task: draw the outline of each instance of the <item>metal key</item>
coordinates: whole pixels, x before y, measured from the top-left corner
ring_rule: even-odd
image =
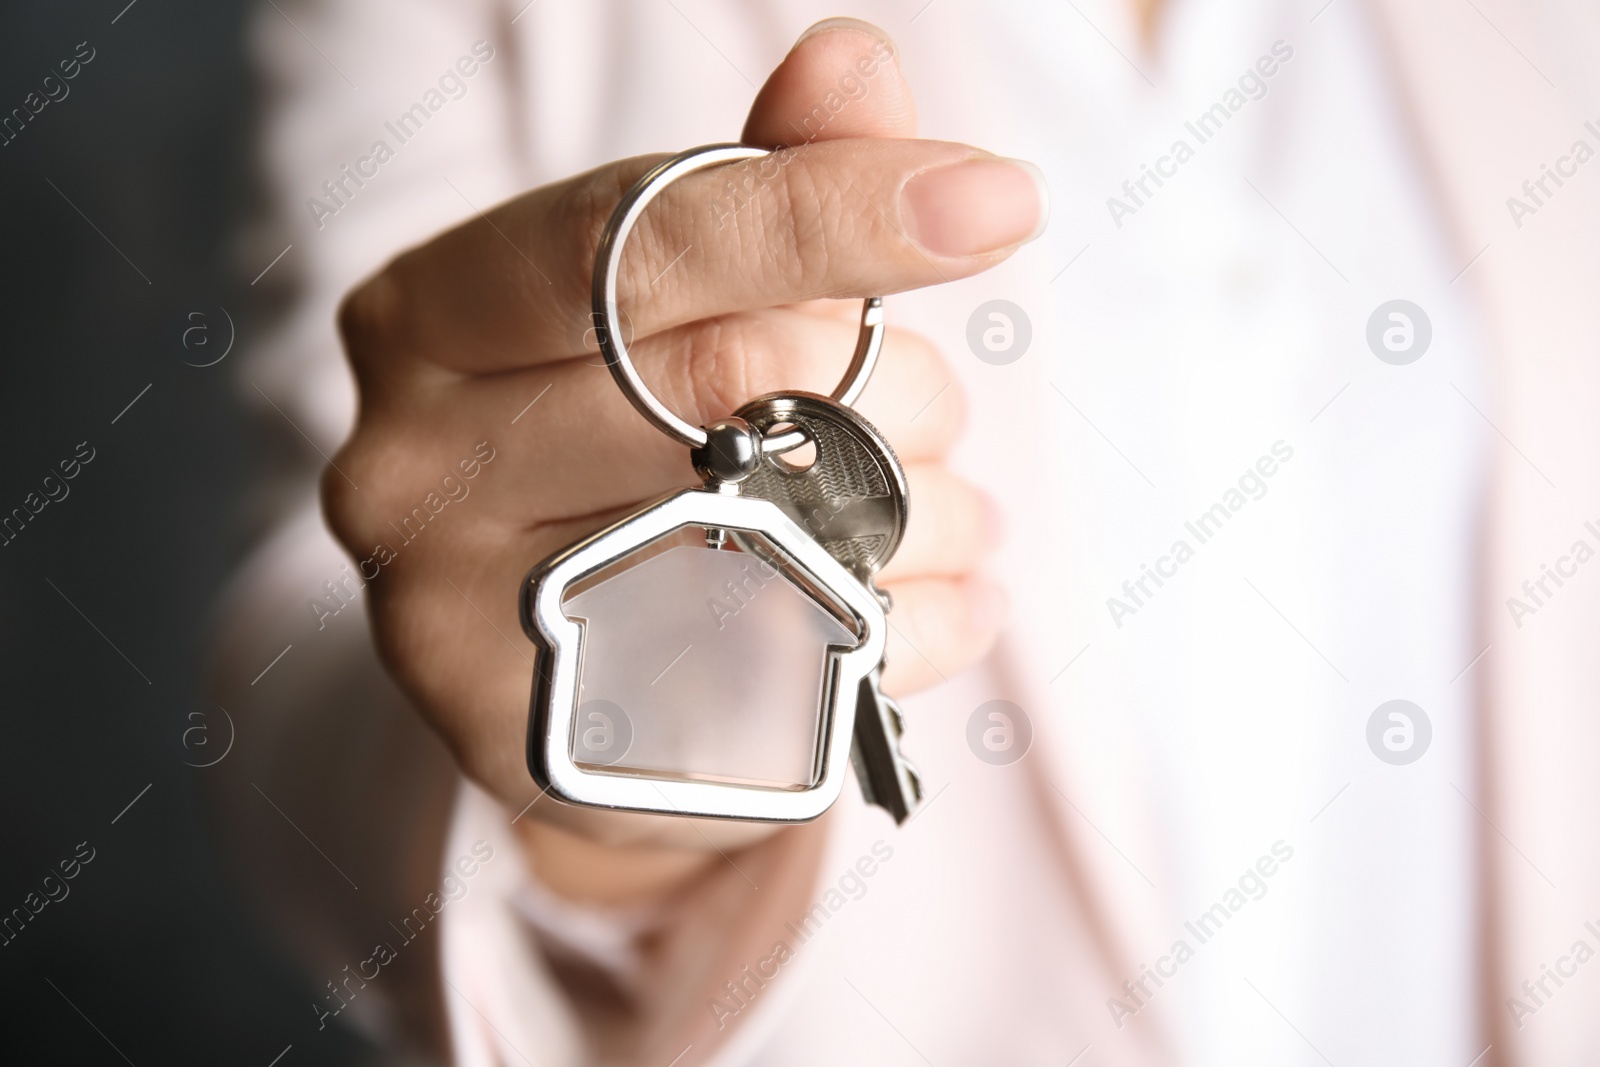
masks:
[[[890,610],[890,598],[874,586],[873,577],[893,556],[905,531],[909,495],[904,472],[890,445],[873,426],[853,410],[827,398],[804,392],[764,396],[745,405],[736,414],[763,434],[788,425],[800,429],[815,457],[803,465],[792,458],[794,452],[765,456],[756,471],[741,483],[741,493],[770,500],[812,535],[827,552],[852,572]],[[897,823],[903,823],[916,809],[922,798],[921,776],[899,750],[905,722],[899,706],[881,692],[882,662],[859,686],[851,758],[866,801],[887,810]]]

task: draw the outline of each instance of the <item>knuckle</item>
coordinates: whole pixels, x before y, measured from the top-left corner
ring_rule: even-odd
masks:
[[[673,361],[680,368],[678,390],[686,406],[703,419],[714,419],[730,413],[750,398],[751,362],[749,355],[754,344],[759,344],[748,322],[734,317],[719,317],[694,323],[681,334],[681,343],[686,347],[682,358]]]
[[[918,617],[925,635],[932,646],[944,652],[960,645],[967,634],[967,620],[965,600],[955,579],[942,578],[929,580],[927,594]]]
[[[408,467],[406,438],[377,432],[360,424],[323,470],[319,481],[319,496],[324,517],[335,536],[351,551],[369,549],[384,516],[392,511],[395,500],[401,495],[402,471]]]
[[[331,464],[322,471],[319,483],[319,497],[324,518],[337,539],[348,549],[354,550],[362,541],[362,507],[353,489]],[[336,455],[334,462],[342,468],[348,460],[348,446]]]
[[[933,437],[943,447],[947,447],[955,441],[966,427],[968,415],[968,401],[966,389],[938,347],[930,340],[919,334],[913,334],[915,370],[917,378],[929,388],[924,390],[931,399],[924,413],[919,416],[918,421],[927,420],[930,424]]]
[[[555,277],[541,283],[555,286],[554,306],[578,309],[582,327],[592,325],[589,309],[592,266],[602,234],[619,201],[636,176],[633,167],[607,168],[587,180],[576,181],[561,191],[550,208],[549,217],[565,221],[555,227],[556,262],[582,265],[581,269],[552,272]],[[619,275],[619,293],[630,294],[643,292],[650,276],[635,249],[654,247],[653,228],[647,217],[636,229],[625,250]]]
[[[929,494],[956,556],[969,562],[985,540],[991,506],[985,492],[969,481],[941,466],[928,471],[929,479],[937,488]]]
[[[904,345],[910,358],[917,366],[921,373],[948,377],[949,365],[940,348],[930,337],[918,331],[900,328],[890,331]]]
[[[943,431],[943,440],[952,443],[959,437],[966,427],[969,413],[969,409],[966,391],[956,379],[950,378],[951,385],[942,401],[948,399],[947,407],[941,413],[938,425]]]
[[[903,580],[910,577],[964,577],[975,572],[989,545],[990,507],[982,491],[938,463],[916,463],[906,468],[912,498],[916,503],[909,516],[906,541],[881,573],[886,580]]]
[[[973,639],[964,621],[965,600],[955,579],[929,577],[902,584],[899,588],[887,586],[896,601],[896,615],[904,620],[895,625],[906,632],[890,631],[890,640],[909,646],[901,649],[898,656],[890,654],[890,661],[922,653],[930,662],[944,666],[964,659],[964,648]]]
[[[925,336],[908,330],[891,329],[886,339],[879,367],[862,398],[862,408],[888,435],[903,459],[937,458],[947,453],[965,426],[967,404],[963,386],[938,347]]]
[[[670,219],[651,225],[648,216],[640,228],[645,255],[640,256],[640,274],[654,266],[652,278],[696,237],[696,232],[710,227],[739,270],[755,276],[745,279],[749,289],[787,293],[792,300],[831,295],[835,247],[844,239],[840,229],[851,224],[836,202],[840,199],[838,184],[802,152],[781,149],[770,157],[730,167],[723,196],[715,198],[711,218],[697,227],[690,221],[677,230]],[[673,271],[665,280],[681,287],[687,275]]]
[[[775,200],[764,236],[773,246],[764,261],[774,264],[776,270],[788,270],[784,280],[798,292],[819,296],[845,295],[834,291],[835,249],[855,247],[850,227],[859,214],[842,209],[842,191],[836,181],[826,180],[818,167],[798,157],[780,170],[781,180],[773,183]]]
[[[408,307],[396,263],[359,284],[341,300],[336,317],[337,328],[353,368],[359,372],[369,365],[374,355],[390,347],[396,338],[406,334],[405,314]]]
[[[632,313],[638,320],[648,322],[653,318],[645,307],[673,294],[691,275],[686,263],[667,271],[680,257],[692,259],[698,213],[663,210],[658,207],[640,217],[622,251],[618,274],[618,297],[627,305],[639,305]],[[590,275],[601,236],[621,199],[638,178],[659,162],[661,157],[644,155],[586,176],[565,191],[555,209],[556,216],[570,221],[563,234],[565,261],[583,264],[585,269],[555,283],[571,289],[566,294],[573,306],[588,307],[590,300]]]
[[[833,387],[828,374],[837,374],[847,352],[850,331],[835,324],[796,322],[780,315],[757,312],[720,316],[689,323],[671,332],[666,359],[675,399],[705,419],[722,417],[757,396],[781,390],[801,388],[824,393]]]

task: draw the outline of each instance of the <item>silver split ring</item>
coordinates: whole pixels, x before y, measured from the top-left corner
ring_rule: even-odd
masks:
[[[667,408],[646,386],[629,355],[618,316],[617,287],[622,249],[629,234],[649,203],[672,182],[688,174],[717,165],[766,156],[766,150],[735,144],[715,144],[689,149],[662,161],[638,179],[621,199],[605,227],[596,253],[592,292],[592,312],[601,351],[615,380],[634,407],[656,428],[693,449],[703,448],[709,439],[705,429],[691,424]],[[884,336],[882,297],[872,296],[864,299],[857,345],[850,364],[830,398],[848,406],[859,397],[879,356]],[[763,437],[762,452],[774,455],[799,446],[806,438],[797,428]]]

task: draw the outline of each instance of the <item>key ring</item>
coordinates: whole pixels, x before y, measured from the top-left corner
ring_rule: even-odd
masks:
[[[725,163],[767,156],[767,150],[735,144],[713,144],[689,149],[664,160],[645,174],[624,194],[605,227],[596,254],[592,291],[592,313],[602,353],[611,372],[629,402],[657,429],[695,450],[706,447],[708,436],[706,429],[692,425],[665,406],[641,379],[624,342],[618,313],[617,282],[624,243],[648,204],[672,182],[688,174]],[[884,334],[882,299],[875,295],[864,300],[857,344],[850,365],[830,398],[845,405],[852,405],[866,385],[880,352]],[[807,439],[797,428],[762,438],[762,453],[777,454],[799,446]]]

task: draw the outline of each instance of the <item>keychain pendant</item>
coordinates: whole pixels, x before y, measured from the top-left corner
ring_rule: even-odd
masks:
[[[836,800],[848,775],[858,691],[884,655],[886,621],[882,606],[866,587],[774,503],[723,489],[681,489],[556,554],[530,571],[521,596],[522,626],[538,651],[528,730],[528,767],[539,786],[567,803],[614,809],[775,822],[799,822],[817,818]],[[706,547],[708,532],[731,531],[744,551]]]

